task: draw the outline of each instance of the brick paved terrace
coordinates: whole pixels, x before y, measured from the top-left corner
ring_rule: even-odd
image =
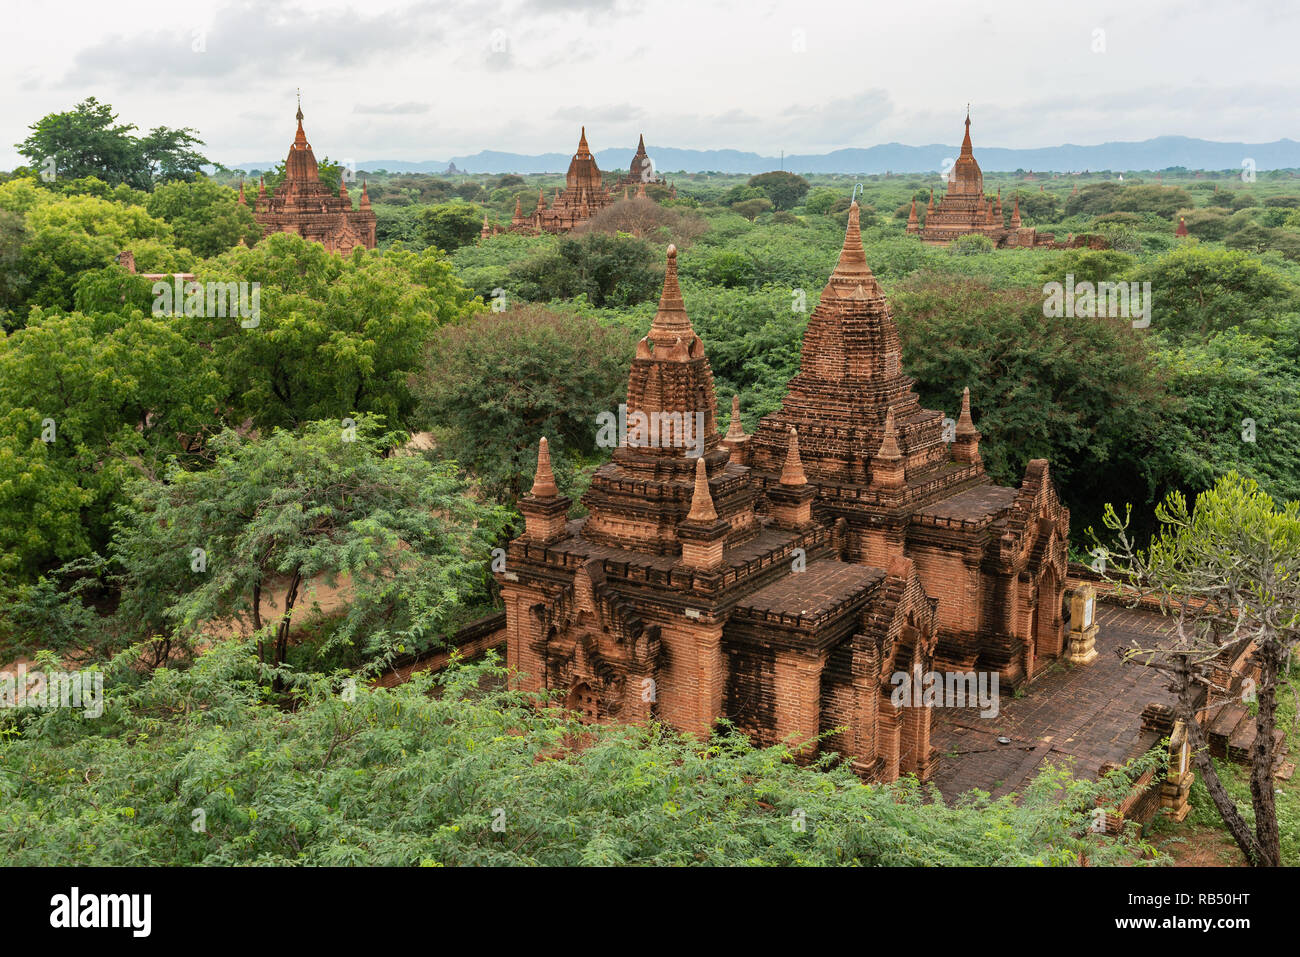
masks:
[[[1097,659],[1082,667],[1054,661],[1030,685],[1022,698],[1003,693],[997,717],[981,718],[979,708],[935,709],[931,743],[940,751],[933,782],[948,801],[975,787],[998,797],[1020,789],[1047,763],[1059,765],[1071,762],[1076,777],[1095,778],[1102,763],[1126,761],[1139,733],[1141,710],[1151,702],[1173,703],[1166,676],[1138,665],[1121,663],[1116,649],[1167,629],[1166,621],[1156,613],[1110,605],[1097,605]],[[997,737],[1006,736],[1012,743],[999,745]]]

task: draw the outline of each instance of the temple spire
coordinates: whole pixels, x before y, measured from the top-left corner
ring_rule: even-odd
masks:
[[[969,103],[965,123],[965,133],[961,148],[961,156],[972,156],[973,152],[970,131],[970,124]]]
[[[589,154],[590,152],[587,140],[585,134],[585,124],[581,129],[581,133],[577,151],[580,154]]]
[[[829,279],[822,296],[830,295],[839,298],[857,297],[863,294],[870,295],[877,292],[876,281],[867,263],[860,233],[859,206],[855,199],[850,206],[845,238],[837,264]],[[863,293],[857,293],[860,287]]]
[[[664,282],[658,309],[647,337],[658,348],[673,346],[680,340],[688,349],[695,339],[695,334],[685,309],[677,273],[677,249],[673,243],[667,247]]]
[[[1012,228],[1019,228],[1021,225],[1021,220],[1019,210],[1018,192],[1014,199],[1014,203],[1012,216],[1010,224]]]
[[[956,435],[961,436],[977,434],[970,411],[970,392],[969,387],[964,387],[960,413],[956,428]]]
[[[247,205],[246,200],[244,186],[244,182],[241,176],[239,190],[238,203],[241,205]]]
[[[785,486],[800,486],[808,484],[803,468],[799,450],[798,438],[796,430],[792,425],[789,430],[789,438],[787,446],[787,452],[779,482]]]
[[[299,90],[298,95],[298,104],[296,113],[297,127],[294,144],[295,148],[307,148],[307,143],[303,123],[304,115],[301,108],[301,95]]]
[[[368,195],[366,180],[363,179],[363,190],[361,195],[360,206],[361,209],[370,209],[370,199]]]
[[[711,495],[708,483],[707,471],[703,455],[696,460],[695,482],[691,507],[687,517],[688,521],[698,523],[709,523],[716,522],[718,518]]]
[[[963,391],[962,403],[951,451],[953,461],[975,464],[980,463],[979,444],[981,435],[974,425],[970,410],[970,390],[967,386]]]
[[[743,439],[746,437],[744,431],[740,415],[740,399],[739,394],[735,394],[732,398],[731,415],[728,430],[724,439],[732,441]]]
[[[903,487],[906,481],[905,464],[897,440],[896,426],[893,409],[887,409],[882,442],[871,462],[871,485],[876,488],[895,489]]]
[[[892,407],[887,410],[884,436],[880,447],[877,453],[878,458],[892,461],[901,458],[901,452],[897,443],[896,426]]]
[[[549,498],[558,496],[558,489],[552,469],[547,439],[543,436],[539,442],[538,457],[534,483],[529,494],[536,498]]]

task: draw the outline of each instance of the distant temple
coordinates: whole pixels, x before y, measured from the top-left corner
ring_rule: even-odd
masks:
[[[345,183],[341,183],[337,196],[320,181],[317,161],[303,129],[303,115],[300,104],[296,113],[297,131],[286,160],[284,179],[269,195],[262,181],[255,205],[255,219],[263,228],[264,235],[279,232],[296,233],[308,240],[321,243],[328,252],[347,253],[358,247],[373,249],[376,245],[376,220],[364,182],[358,210],[354,210]],[[242,185],[240,201],[244,203]]]
[[[932,191],[923,224],[917,219],[915,199],[912,204],[906,231],[928,243],[945,245],[965,235],[983,235],[999,246],[1021,247],[1050,244],[1054,237],[1050,234],[1039,235],[1032,227],[1024,226],[1021,221],[1017,196],[1009,226],[1005,225],[1000,193],[995,197],[985,195],[982,172],[973,155],[969,112],[965,122],[965,133],[959,156],[948,178],[948,190],[936,206]]]
[[[616,188],[641,187],[648,185],[668,185],[665,177],[657,172],[653,162],[646,151],[643,133],[639,138],[638,147],[629,165],[629,170],[627,174],[619,178],[615,185]],[[675,195],[675,187],[672,194]]]
[[[602,174],[588,145],[583,126],[577,151],[572,159],[567,172],[565,189],[553,197],[552,203],[548,207],[543,192],[539,190],[537,207],[531,216],[524,216],[518,203],[511,224],[511,230],[538,233],[542,232],[555,233],[566,232],[587,221],[597,212],[613,204],[614,198],[603,183]]]
[[[888,781],[910,772],[926,779],[938,756],[930,743],[931,699],[894,697],[901,681],[936,671],[997,673],[1004,684],[1015,688],[1073,649],[1064,641],[1063,605],[1069,513],[1058,500],[1046,460],[1031,461],[1020,489],[994,486],[984,471],[967,391],[957,420],[922,408],[902,367],[900,341],[888,302],[865,260],[856,201],[851,207],[844,246],[804,335],[801,363],[780,411],[765,417],[752,437],[743,432],[735,399],[728,434],[719,434],[711,364],[687,314],[670,245],[660,306],[632,361],[625,406],[611,430],[612,460],[597,470],[583,499],[587,517],[569,520],[570,499],[560,494],[543,437],[532,491],[518,502],[526,528],[509,546],[504,570],[497,572],[507,616],[507,661],[524,690],[551,692],[586,721],[662,721],[685,732],[706,736],[723,717],[762,746],[791,740],[803,755],[834,750],[863,778]]]

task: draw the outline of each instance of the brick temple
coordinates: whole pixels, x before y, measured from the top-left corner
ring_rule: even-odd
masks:
[[[619,178],[615,184],[615,188],[633,188],[646,185],[668,185],[665,178],[656,171],[654,164],[648,155],[644,141],[644,135],[640,134],[635,154],[629,164],[628,174]]]
[[[653,717],[686,732],[705,736],[724,717],[762,746],[787,741],[836,752],[867,780],[892,780],[908,772],[927,778],[935,765],[928,705],[894,706],[895,675],[942,670],[993,671],[1014,688],[1063,652],[1062,598],[1069,516],[1057,498],[1045,460],[1031,461],[1020,489],[996,487],[984,472],[967,392],[957,421],[921,407],[902,365],[898,333],[886,298],[866,262],[854,202],[842,252],[807,326],[799,372],[791,381],[782,410],[764,418],[753,436],[744,435],[734,398],[729,432],[719,435],[713,379],[704,344],[692,329],[677,279],[675,249],[670,245],[660,306],[631,364],[622,444],[595,474],[583,500],[588,516],[569,520],[570,500],[559,493],[542,438],[534,486],[519,502],[526,529],[508,548],[505,570],[496,573],[506,608],[507,661],[525,690],[550,692],[588,721],[643,721]],[[842,729],[819,745],[804,743],[829,730]]]
[[[543,191],[539,190],[537,207],[531,216],[524,216],[518,200],[511,225],[513,231],[537,233],[557,233],[566,232],[585,222],[597,212],[613,204],[614,198],[603,182],[603,176],[588,145],[584,126],[581,131],[579,144],[567,170],[565,189],[554,196],[551,203],[547,204]]]
[[[915,198],[911,205],[906,231],[928,243],[945,245],[965,235],[983,235],[1001,247],[1024,247],[1049,244],[1055,239],[1052,234],[1038,234],[1036,230],[1023,224],[1020,216],[1018,197],[1014,201],[1009,226],[1005,219],[999,190],[996,197],[985,195],[982,172],[974,156],[970,131],[970,117],[968,112],[965,122],[965,132],[959,155],[948,177],[947,190],[936,205],[931,191],[923,223],[918,217]]]
[[[364,182],[358,210],[354,209],[345,183],[341,183],[337,194],[320,181],[318,163],[304,133],[302,112],[300,104],[296,113],[297,131],[285,162],[285,174],[281,183],[269,195],[262,181],[255,204],[255,219],[263,228],[264,235],[279,232],[296,233],[308,240],[321,243],[327,251],[346,254],[357,248],[375,249],[376,243],[376,220]],[[240,202],[244,202],[242,184]]]

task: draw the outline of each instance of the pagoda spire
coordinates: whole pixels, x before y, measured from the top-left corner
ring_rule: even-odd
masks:
[[[246,201],[243,178],[241,176],[239,190],[238,203],[241,205],[247,205]]]
[[[919,223],[915,197],[912,198],[906,230],[908,232],[917,232],[919,229]]]
[[[695,481],[691,507],[687,517],[687,521],[704,524],[716,522],[718,518],[712,498],[708,482],[707,470],[704,458],[702,456],[696,459]]]
[[[577,150],[578,154],[589,154],[590,152],[587,140],[585,134],[585,125],[583,125],[581,129],[580,139]]]
[[[768,486],[768,495],[773,520],[779,528],[795,530],[808,527],[812,520],[812,504],[817,495],[816,488],[808,483],[800,456],[797,432],[794,426],[789,426],[786,453],[779,481],[775,486]]]
[[[897,440],[896,426],[893,409],[887,410],[882,441],[880,447],[871,462],[871,485],[880,488],[899,488],[905,484],[905,469],[902,455]]]
[[[548,207],[544,195],[544,188],[539,187],[538,201],[537,206],[538,211],[544,210]]]
[[[552,469],[547,438],[542,437],[539,442],[538,456],[534,482],[530,494],[536,498],[550,498],[558,496],[559,492]]]
[[[677,249],[673,243],[667,247],[664,282],[658,308],[647,337],[657,349],[675,346],[678,341],[683,342],[688,349],[696,337],[685,309],[677,272]]]
[[[264,176],[259,174],[259,197],[265,196],[266,191],[264,181]]]
[[[854,200],[850,206],[845,238],[837,264],[831,275],[823,292],[823,297],[829,296],[837,298],[863,297],[879,293],[875,278],[867,264],[860,231],[860,215],[858,203]]]
[[[969,157],[973,156],[973,151],[970,133],[970,122],[969,103],[965,123],[965,132],[961,148],[961,156],[965,157]]]
[[[363,178],[363,190],[361,195],[360,206],[361,209],[370,209],[371,203],[367,189],[367,182]]]
[[[572,500],[560,494],[552,470],[547,439],[543,437],[539,442],[537,466],[533,485],[529,494],[519,500],[518,507],[525,520],[525,536],[530,540],[546,544],[566,537],[567,513]]]
[[[1011,222],[1011,228],[1019,228],[1021,225],[1021,220],[1019,211],[1019,207],[1018,192],[1015,197]]]
[[[295,147],[301,149],[308,146],[303,125],[304,115],[301,108],[301,95],[299,90],[298,97],[298,104],[296,113],[297,127],[294,143]]]
[[[975,427],[970,409],[970,390],[967,386],[963,391],[961,409],[955,431],[955,438],[952,448],[952,456],[955,461],[976,464],[980,462],[979,445],[981,434]]]
[[[787,452],[779,482],[785,486],[799,486],[806,485],[807,481],[800,456],[797,432],[793,425],[789,429],[789,440],[787,446]]]
[[[735,441],[745,439],[746,437],[740,415],[740,399],[739,394],[734,394],[732,398],[731,418],[730,418],[728,430],[724,438],[728,441]]]

